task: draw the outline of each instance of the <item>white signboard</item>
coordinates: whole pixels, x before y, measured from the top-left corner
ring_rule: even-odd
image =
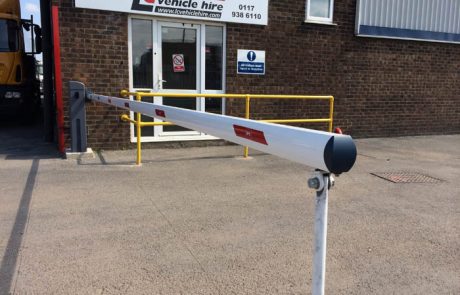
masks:
[[[75,6],[79,8],[84,8],[113,11],[160,16],[195,19],[224,22],[243,23],[261,25],[267,25],[268,19],[268,0],[246,1],[248,0],[111,0],[75,0]]]
[[[241,74],[265,75],[265,51],[249,50],[238,50],[237,67],[237,74]]]

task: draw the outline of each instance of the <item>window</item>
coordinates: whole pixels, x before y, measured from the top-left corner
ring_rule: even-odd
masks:
[[[327,23],[331,24],[333,20],[333,10],[334,0],[307,0],[306,15],[306,22],[314,22]]]
[[[205,53],[206,59],[205,63],[206,68],[205,87],[208,90],[222,90],[223,88],[223,27],[214,26],[206,25],[206,44]]]
[[[132,22],[132,48],[133,84],[134,88],[142,88],[153,89],[153,54],[152,50],[153,38],[152,20],[133,19]]]
[[[16,22],[15,21],[0,19],[0,52],[15,52],[17,51],[19,46],[18,33],[18,27]]]
[[[205,57],[205,86],[206,90],[212,90],[223,91],[223,63],[224,41],[224,27],[206,25],[206,34]],[[222,107],[223,100],[219,98],[205,98],[205,107],[207,112],[222,114],[223,112],[223,105]]]

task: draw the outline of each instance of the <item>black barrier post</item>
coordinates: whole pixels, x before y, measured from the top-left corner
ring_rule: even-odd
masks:
[[[86,112],[85,109],[86,92],[85,85],[82,83],[74,81],[69,81],[70,101],[70,117],[71,139],[71,153],[83,153],[87,152]]]

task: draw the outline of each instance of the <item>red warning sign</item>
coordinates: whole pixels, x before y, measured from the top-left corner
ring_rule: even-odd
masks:
[[[182,54],[173,54],[172,59],[173,57],[173,68],[174,72],[185,72],[185,66],[184,55]]]
[[[233,125],[236,136],[240,137],[256,142],[266,145],[268,145],[268,144],[265,137],[264,132],[242,126],[237,125]]]

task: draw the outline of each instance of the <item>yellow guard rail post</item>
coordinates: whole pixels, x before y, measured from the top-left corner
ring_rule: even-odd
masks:
[[[141,141],[142,123],[141,118],[142,118],[140,113],[137,113],[136,123],[137,139],[137,154],[136,165],[141,165],[141,156],[142,158],[141,151]],[[136,100],[140,102],[142,99],[142,97],[139,92],[137,95],[136,93]]]
[[[245,115],[245,117],[246,119],[250,119],[250,102],[251,98],[250,95],[246,95]],[[248,158],[249,156],[249,147],[245,146],[247,147],[244,147],[244,158]]]
[[[251,99],[289,99],[312,100],[329,100],[329,118],[304,119],[281,119],[259,120],[260,121],[270,123],[286,124],[305,123],[328,123],[328,131],[333,132],[334,97],[333,96],[281,95],[263,95],[241,94],[195,94],[173,93],[155,93],[133,92],[122,90],[120,93],[122,97],[134,96],[137,101],[141,101],[143,97],[162,97],[185,98],[219,98],[223,99],[228,98],[241,99],[245,99],[245,118],[250,120],[250,108]],[[141,151],[142,146],[141,141],[141,133],[142,127],[165,126],[170,126],[175,124],[168,122],[142,122],[140,113],[136,113],[136,120],[132,120],[127,114],[121,116],[121,120],[129,122],[136,126],[136,132],[137,154],[136,164],[141,165],[142,156]],[[244,146],[244,156],[246,159],[249,155],[249,148]]]

